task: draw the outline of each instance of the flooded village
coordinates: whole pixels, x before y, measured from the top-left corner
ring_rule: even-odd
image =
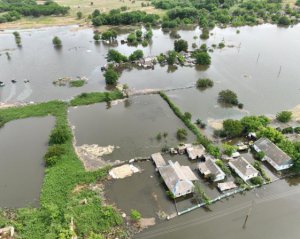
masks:
[[[267,23],[257,26],[234,28],[214,28],[208,40],[200,39],[201,29],[197,27],[178,31],[180,37],[188,42],[188,50],[179,53],[183,58],[183,64],[178,57],[171,67],[165,58],[159,62],[158,57],[171,51],[176,40],[160,28],[154,28],[152,39],[147,46],[133,46],[126,42],[131,31],[120,33],[113,42],[93,40],[94,33],[93,29],[76,26],[68,26],[21,30],[22,48],[16,47],[11,30],[0,31],[0,208],[7,209],[45,207],[53,217],[50,223],[52,227],[63,217],[68,218],[64,226],[73,233],[71,238],[95,238],[86,235],[85,227],[80,227],[78,222],[94,225],[92,211],[98,210],[110,219],[104,221],[96,219],[94,230],[99,226],[107,223],[113,228],[106,238],[236,238],[284,238],[298,238],[300,178],[294,169],[298,164],[293,156],[298,155],[300,134],[299,99],[300,86],[298,61],[300,52],[296,50],[299,44],[299,25],[283,29]],[[143,58],[123,63],[108,60],[108,53],[112,48],[127,56],[138,50],[143,50]],[[211,57],[211,65],[204,67],[196,63],[192,43],[200,47],[204,42]],[[25,229],[14,222],[16,216],[9,216],[9,220],[0,219],[0,237],[5,234],[17,234]],[[219,99],[218,92],[229,89],[235,92],[243,106],[223,104]],[[115,88],[106,84],[104,74],[112,67],[118,72],[120,79]],[[63,200],[64,216],[55,216],[57,207],[47,201]],[[207,78],[214,82],[213,87],[203,89],[197,86],[197,80]],[[64,46],[57,50],[52,44],[52,36],[60,36]],[[280,112],[290,112],[289,119],[284,122],[279,119]],[[22,220],[27,220],[28,213],[21,210]],[[224,43],[224,47],[213,47],[220,43]],[[125,228],[129,234],[120,233]],[[84,215],[82,220],[78,215]]]

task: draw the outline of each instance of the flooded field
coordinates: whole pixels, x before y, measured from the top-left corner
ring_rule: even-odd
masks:
[[[17,120],[7,123],[4,127],[0,129],[0,193],[0,207],[11,207],[38,206],[41,186],[43,181],[44,171],[44,164],[43,157],[46,152],[48,145],[48,139],[50,132],[54,125],[54,117],[45,117],[43,118],[32,118]]]
[[[71,124],[75,126],[75,134],[77,147],[86,144],[97,144],[102,147],[112,145],[117,147],[111,154],[103,156],[104,158],[112,161],[121,160],[128,160],[135,157],[149,156],[153,153],[158,152],[166,145],[172,146],[176,146],[179,142],[176,137],[176,132],[178,128],[183,128],[187,129],[180,120],[176,117],[168,106],[159,95],[147,95],[135,97],[108,108],[105,103],[79,107],[74,108],[70,108],[69,113]],[[189,131],[187,142],[194,142],[196,137]],[[159,132],[161,135],[161,139],[156,139]],[[166,133],[166,138],[162,135]]]
[[[155,227],[148,229],[134,238],[139,239],[153,238],[158,239],[176,239],[185,238],[194,239],[203,238],[207,239],[212,238],[222,238],[226,239],[237,238],[250,239],[255,238],[259,239],[272,238],[276,239],[285,238],[293,239],[298,237],[299,231],[298,223],[300,216],[300,206],[299,199],[300,191],[299,187],[291,187],[292,182],[278,181],[265,187],[240,195],[236,195],[230,198],[209,206],[209,210],[203,208],[187,214],[178,217],[168,222],[161,223]],[[293,183],[297,186],[300,182],[298,177]],[[249,217],[245,226],[245,221],[247,213]]]
[[[207,41],[199,40],[200,30],[182,30],[178,33],[191,44],[196,42],[199,47],[203,42],[208,45],[217,44],[224,40],[226,47],[222,49],[215,49],[212,55],[212,64],[208,69],[186,68],[180,67],[175,71],[171,70],[166,67],[155,66],[155,70],[141,70],[135,69],[123,72],[119,82],[128,84],[131,88],[140,89],[153,88],[166,89],[193,85],[199,77],[208,77],[215,81],[215,87],[204,92],[193,89],[169,93],[177,103],[196,117],[204,118],[211,117],[216,118],[235,117],[245,113],[232,109],[222,109],[216,104],[217,94],[221,89],[230,89],[234,90],[245,107],[245,111],[256,114],[267,113],[273,113],[285,109],[289,109],[299,104],[300,83],[298,79],[299,73],[297,62],[300,56],[300,52],[296,50],[300,42],[299,25],[289,28],[282,28],[270,25],[263,25],[254,27],[242,27],[238,35],[235,28],[218,29],[211,30],[213,34]],[[1,67],[0,80],[5,82],[7,86],[0,89],[0,97],[2,102],[28,101],[44,101],[55,98],[67,99],[82,92],[105,90],[105,82],[99,67],[106,63],[105,57],[109,48],[114,48],[127,55],[137,48],[125,45],[111,45],[103,43],[96,45],[92,39],[93,29],[79,29],[75,27],[59,27],[25,31],[21,31],[22,42],[23,48],[16,48],[11,31],[5,31],[0,34],[0,63]],[[139,46],[138,48],[143,49],[145,56],[153,56],[173,48],[174,39],[170,38],[168,34],[157,28],[154,32],[152,44],[145,48]],[[89,79],[87,84],[80,88],[57,87],[52,84],[55,79],[65,76],[73,77],[80,76],[85,76]],[[55,34],[62,39],[63,45],[62,49],[56,50],[52,45],[52,38]],[[10,48],[11,60],[6,59],[5,51]],[[127,37],[126,33],[118,36],[118,41]],[[9,82],[14,78],[18,81],[15,85]],[[29,79],[30,83],[23,83],[24,79]]]

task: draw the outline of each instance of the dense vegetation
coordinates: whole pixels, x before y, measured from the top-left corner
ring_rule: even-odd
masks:
[[[286,123],[290,121],[292,117],[292,112],[288,111],[283,111],[281,112],[276,115],[276,119],[281,122],[284,123]]]
[[[201,89],[205,89],[213,87],[214,83],[213,81],[207,78],[202,78],[198,80],[196,86],[197,84],[197,88]]]
[[[157,22],[159,18],[159,16],[155,14],[148,14],[145,12],[139,11],[123,12],[122,13],[120,9],[114,9],[107,13],[100,13],[100,11],[99,10],[95,10],[92,14],[92,23],[94,26],[109,25],[128,25],[140,23],[147,23],[155,25]]]
[[[41,16],[58,15],[65,15],[69,12],[69,7],[64,7],[52,1],[48,0],[43,4],[39,4],[34,0],[0,0],[0,13],[4,13],[0,15],[0,23],[13,21],[17,20],[21,18],[21,16],[30,16],[37,17]]]
[[[248,0],[244,1],[230,0],[213,0],[215,1],[207,0],[200,1],[190,0],[153,0],[152,3],[157,8],[167,10],[167,16],[163,22],[163,27],[167,27],[170,28],[175,27],[181,23],[196,23],[205,29],[214,27],[216,24],[225,25],[241,26],[246,25],[255,25],[260,23],[267,22],[283,25],[289,25],[299,19],[300,15],[299,8],[293,7],[293,8],[288,5],[284,6],[281,0]]]

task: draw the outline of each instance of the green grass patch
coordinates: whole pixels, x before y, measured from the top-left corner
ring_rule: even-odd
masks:
[[[87,82],[84,80],[73,80],[69,82],[70,87],[81,87]]]
[[[115,100],[124,98],[123,94],[120,91],[116,90],[115,91],[107,92],[101,92],[83,93],[81,94],[70,101],[70,105],[73,106],[86,105],[103,102],[108,102],[112,100]]]

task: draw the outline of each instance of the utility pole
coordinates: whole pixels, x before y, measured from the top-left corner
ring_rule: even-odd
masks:
[[[260,57],[260,53],[259,53],[257,58],[257,62],[256,62],[257,64]]]
[[[281,73],[282,67],[281,65],[278,73],[277,77],[278,79]]]
[[[247,214],[243,225],[243,229],[246,229],[246,225],[249,217],[252,211],[254,204],[254,200],[252,200],[252,202]]]

